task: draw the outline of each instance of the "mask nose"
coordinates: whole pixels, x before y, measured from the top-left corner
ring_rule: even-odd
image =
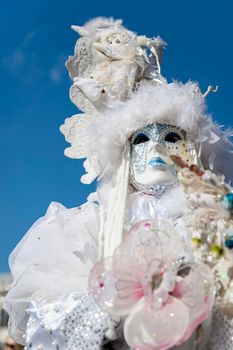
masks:
[[[162,155],[166,156],[167,152],[166,150],[166,146],[161,143],[157,142],[151,141],[149,145],[148,150],[149,152],[158,153]]]

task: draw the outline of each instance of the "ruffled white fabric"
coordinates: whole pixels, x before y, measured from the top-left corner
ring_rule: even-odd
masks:
[[[99,229],[98,207],[94,204],[88,203],[81,207],[71,209],[67,209],[59,203],[52,203],[49,207],[46,215],[36,222],[17,246],[10,256],[9,263],[14,279],[13,285],[6,298],[5,304],[5,308],[10,315],[10,321],[9,328],[13,337],[20,343],[26,327],[27,317],[26,310],[30,301],[36,300],[41,298],[45,299],[49,302],[54,300],[60,295],[65,292],[80,291],[87,287],[89,273],[97,258],[98,233]]]
[[[45,216],[36,222],[11,254],[10,259],[10,265],[14,278],[14,283],[6,299],[5,306],[10,315],[10,331],[12,335],[19,343],[23,342],[22,337],[25,332],[28,320],[26,310],[30,302],[43,300],[45,304],[54,305],[63,293],[81,292],[88,287],[89,274],[97,259],[98,249],[98,236],[100,228],[99,218],[104,208],[93,195],[89,197],[89,201],[81,207],[71,209],[67,209],[60,204],[56,203],[51,204]],[[129,229],[134,224],[145,219],[164,219],[179,228],[180,236],[188,255],[188,247],[190,247],[190,239],[181,217],[188,208],[184,194],[180,186],[177,185],[170,189],[160,198],[138,192],[129,194],[126,203],[125,230]],[[69,316],[64,314],[64,320]]]
[[[132,225],[140,221],[144,220],[148,220],[157,218],[164,219],[173,223],[174,223],[174,219],[180,218],[181,214],[185,215],[188,209],[188,203],[186,199],[185,195],[182,189],[181,185],[176,184],[165,192],[162,197],[158,197],[151,195],[147,195],[141,192],[131,193],[128,197],[127,205],[128,211],[128,222]]]
[[[125,228],[129,229],[133,224],[135,224],[140,221],[147,220],[164,220],[174,226],[179,234],[181,240],[183,244],[184,248],[183,256],[191,256],[191,243],[192,233],[188,230],[182,217],[186,215],[189,209],[188,207],[188,203],[182,188],[180,184],[176,184],[176,185],[165,192],[162,197],[157,198],[151,195],[145,195],[144,193],[136,192],[129,195],[127,204],[128,216],[128,223]]]

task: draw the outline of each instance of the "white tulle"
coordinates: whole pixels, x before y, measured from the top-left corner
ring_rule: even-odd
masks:
[[[14,279],[13,285],[7,296],[5,303],[5,308],[11,316],[9,328],[12,335],[20,342],[26,326],[27,318],[26,310],[30,301],[34,300],[43,299],[49,301],[54,301],[60,294],[67,292],[80,291],[87,287],[87,282],[90,270],[96,261],[97,255],[97,245],[99,225],[97,211],[98,210],[93,204],[89,203],[79,208],[67,209],[59,203],[52,203],[49,208],[45,216],[41,218],[36,222],[17,246],[10,256],[10,266]]]
[[[45,216],[36,222],[17,246],[10,256],[10,267],[15,280],[5,302],[5,307],[11,317],[9,327],[11,333],[17,341],[22,343],[22,336],[25,332],[28,316],[26,312],[30,301],[42,299],[48,302],[55,302],[61,294],[81,291],[88,286],[88,279],[90,271],[96,262],[98,253],[100,224],[99,220],[101,212],[105,212],[104,202],[110,200],[102,187],[102,193],[97,193],[103,204],[95,204],[95,195],[90,197],[89,201],[83,207],[68,209],[57,203],[52,203]],[[160,198],[140,193],[132,193],[128,195],[126,202],[125,229],[142,220],[160,218],[166,220],[179,228],[179,232],[185,251],[189,245],[190,238],[183,226],[183,222],[180,217],[187,209],[186,199],[179,185],[175,186]]]

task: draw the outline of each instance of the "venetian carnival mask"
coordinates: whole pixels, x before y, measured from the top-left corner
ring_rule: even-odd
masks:
[[[171,154],[181,157],[187,164],[191,165],[194,161],[191,156],[187,141],[186,132],[177,127],[167,124],[153,123],[135,132],[130,139],[131,158],[130,163],[130,180],[132,185],[138,190],[140,190],[146,193],[154,193],[172,184],[176,181],[177,168],[170,158]]]

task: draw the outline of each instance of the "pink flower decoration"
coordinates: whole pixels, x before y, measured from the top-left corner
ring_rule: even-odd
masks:
[[[102,260],[96,264],[91,273],[89,283],[90,290],[97,303],[108,313],[119,316],[126,316],[124,327],[124,335],[128,344],[132,349],[143,350],[164,350],[185,342],[191,335],[198,325],[206,319],[213,305],[214,299],[213,281],[210,269],[205,265],[182,265],[182,258],[183,246],[173,228],[165,222],[161,221],[154,223],[150,221],[143,221],[133,227],[123,242],[117,249],[113,256]]]

